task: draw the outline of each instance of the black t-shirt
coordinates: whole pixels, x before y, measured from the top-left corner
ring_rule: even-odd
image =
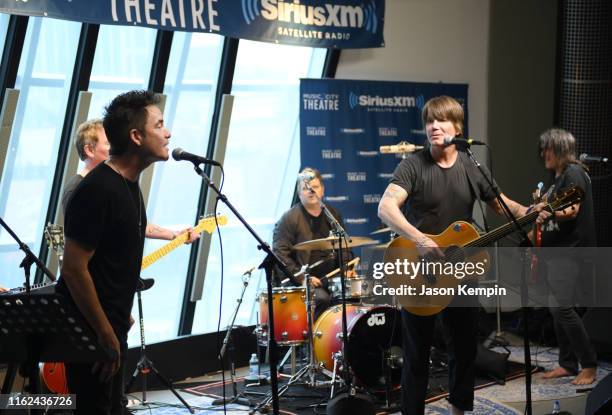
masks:
[[[74,192],[78,186],[82,181],[84,177],[78,174],[70,178],[66,184],[63,191],[61,198],[61,203],[63,212],[65,213],[67,208],[68,203]]]
[[[399,186],[407,191],[408,197],[403,212],[409,222],[423,232],[430,234],[439,234],[454,221],[460,220],[471,221],[474,203],[477,198],[487,202],[493,199],[495,195],[485,179],[476,169],[464,153],[460,152],[453,166],[446,168],[440,167],[433,159],[429,151],[425,150],[409,156],[396,167],[391,183]],[[485,173],[489,174],[488,170],[483,166]]]
[[[140,273],[146,223],[146,212],[138,184],[125,179],[105,163],[101,163],[86,176],[69,201],[65,217],[65,236],[95,250],[95,252],[88,265],[91,276],[102,307],[121,342],[126,342],[129,326],[129,318],[136,286]],[[61,277],[58,283],[58,291],[70,297],[69,291]]]
[[[596,239],[592,192],[591,180],[585,170],[580,166],[576,164],[568,164],[562,174],[554,179],[549,189],[548,193],[555,195],[573,185],[577,186],[584,191],[584,200],[581,202],[577,217],[575,219],[564,221],[549,220],[542,227],[542,246],[555,247],[596,247]],[[549,195],[549,201],[553,200]]]

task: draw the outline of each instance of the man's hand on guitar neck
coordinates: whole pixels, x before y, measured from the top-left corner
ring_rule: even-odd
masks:
[[[544,202],[540,202],[529,209],[534,211],[539,212],[536,222],[538,224],[542,224],[552,216],[552,213],[544,209],[548,206],[548,203]]]

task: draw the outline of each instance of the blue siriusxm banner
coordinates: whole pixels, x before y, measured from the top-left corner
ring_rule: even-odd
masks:
[[[384,46],[383,31],[385,0],[95,0],[0,0],[0,12],[26,15],[39,16],[93,23],[152,27],[157,29],[215,33],[230,37],[314,47],[333,48],[363,48]]]
[[[448,95],[462,103],[466,114],[465,133],[467,137],[467,84],[457,84],[344,80],[302,79],[300,86],[300,143],[302,167],[313,167],[320,170],[324,178],[326,202],[338,209],[344,219],[350,234],[364,236],[382,226],[377,215],[377,206],[397,164],[402,160],[394,154],[380,154],[379,146],[393,145],[403,141],[422,146],[427,139],[421,121],[421,110],[426,101],[435,96]]]

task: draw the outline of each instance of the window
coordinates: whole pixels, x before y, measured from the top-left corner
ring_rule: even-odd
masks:
[[[46,18],[30,18],[15,87],[21,91],[0,187],[0,214],[19,237],[35,253],[39,252],[56,163],[59,143],[81,25],[77,23]],[[12,287],[23,285],[24,277],[19,265],[24,256],[10,236],[3,229],[0,233],[0,268],[3,272],[1,285]],[[36,269],[32,266],[32,279]]]
[[[226,175],[223,192],[260,236],[270,243],[274,223],[290,205],[299,165],[299,79],[303,77],[316,77],[321,76],[326,50],[240,40],[232,92],[235,96],[224,167]],[[223,294],[222,328],[228,323],[242,288],[241,273],[264,260],[263,252],[257,249],[257,242],[221,202],[219,212],[228,216],[229,222],[222,230],[225,271]],[[210,332],[216,330],[219,306],[220,278],[219,242],[215,236],[211,248],[204,288],[204,300],[197,304],[193,332]],[[265,277],[262,271],[256,271],[253,276],[235,324],[255,324],[258,306],[255,301],[256,293],[265,287]]]
[[[195,153],[204,154],[207,148],[216,86],[223,43],[223,38],[215,34],[175,32],[166,79],[164,92],[167,96],[164,115],[166,124],[171,132],[170,149],[180,147]],[[155,284],[152,289],[143,294],[143,304],[147,325],[147,341],[165,340],[176,336],[184,291],[191,246],[181,246],[145,270],[142,276],[155,278]],[[167,163],[156,163],[147,211],[148,218],[151,223],[177,230],[194,224],[201,183],[201,178],[196,175],[191,164],[170,159]],[[168,242],[147,239],[144,251],[146,255]],[[138,331],[131,330],[129,340],[133,344],[138,337]]]

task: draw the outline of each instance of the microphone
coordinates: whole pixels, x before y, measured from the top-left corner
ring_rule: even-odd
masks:
[[[221,167],[220,163],[214,160],[207,159],[207,158],[190,153],[185,151],[181,148],[175,148],[172,152],[172,156],[175,160],[179,161],[183,160],[192,162],[196,165],[203,164],[208,164]]]
[[[308,170],[298,174],[298,179],[301,181],[305,182],[309,182],[315,179],[315,175],[312,171],[308,171]]]
[[[585,153],[581,153],[583,154],[580,154],[579,159],[581,162],[598,162],[605,163],[609,162],[607,157],[599,156],[595,156],[589,155]]]
[[[248,276],[246,275],[250,276],[254,270],[255,271],[257,268],[257,266],[254,266],[252,267],[243,273],[242,276]]]
[[[407,153],[411,153],[423,149],[423,146],[419,146],[409,143],[403,142],[395,145],[381,146],[379,148],[380,153],[385,154]]]
[[[456,137],[446,136],[444,139],[444,143],[447,145],[453,145],[453,144],[466,147],[470,147],[472,145],[487,145],[485,142],[467,138]]]

